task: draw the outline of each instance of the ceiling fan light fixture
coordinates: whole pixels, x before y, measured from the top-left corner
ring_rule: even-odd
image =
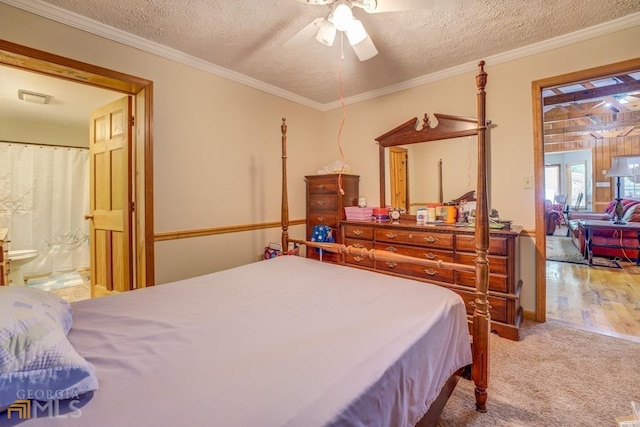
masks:
[[[366,39],[368,35],[363,25],[360,20],[354,19],[350,26],[346,31],[347,37],[349,42],[352,46],[357,44],[361,42]]]
[[[328,46],[332,46],[334,42],[336,34],[336,27],[330,22],[325,20],[320,26],[318,31],[316,35],[316,40],[323,44]]]
[[[349,28],[353,21],[353,15],[351,9],[349,5],[346,1],[342,0],[338,0],[335,5],[333,9],[332,15],[332,21],[336,29],[341,31],[345,31]]]
[[[370,37],[368,36],[360,42],[356,44],[352,45],[355,52],[360,61],[365,61],[377,55],[378,52]]]

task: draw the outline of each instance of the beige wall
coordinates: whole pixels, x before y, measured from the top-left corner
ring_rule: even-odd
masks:
[[[640,44],[630,42],[640,39],[640,25],[619,32],[501,64],[493,64],[488,59],[485,68],[488,74],[487,95],[487,117],[495,126],[490,132],[491,149],[490,164],[490,205],[498,210],[502,218],[510,219],[530,230],[534,229],[535,212],[534,205],[535,200],[534,189],[523,189],[523,177],[534,176],[531,83],[535,80],[640,57]],[[462,75],[348,106],[342,141],[347,163],[352,165],[353,171],[362,175],[360,191],[374,206],[379,203],[378,152],[375,138],[416,116],[420,118],[425,114],[441,113],[476,117],[475,70]],[[521,271],[524,284],[522,295],[522,307],[528,311],[535,311],[535,242],[530,238],[523,238],[521,246]],[[337,158],[337,147],[334,135],[341,119],[342,111],[338,109],[325,113],[325,162]],[[460,179],[468,180],[465,172]]]
[[[312,109],[187,66],[84,32],[0,3],[0,38],[41,50],[154,81],[154,210],[155,233],[276,221],[280,219],[281,169],[280,119],[286,116],[289,129],[289,198],[291,219],[300,219],[305,217],[304,183],[303,176],[315,172],[322,156],[322,113]],[[280,241],[278,229],[240,233],[232,238],[226,235],[160,242],[156,243],[155,269],[158,284],[255,261],[268,241]],[[289,233],[303,237],[303,227],[293,227]]]
[[[304,218],[305,210],[303,175],[314,173],[321,166],[340,158],[337,142],[337,131],[342,112],[338,109],[323,113],[192,68],[36,16],[0,3],[0,38],[100,66],[152,80],[154,84],[154,161],[155,231],[160,232],[243,224],[278,220],[280,199],[280,119],[285,115],[289,125],[289,199],[292,219]],[[532,230],[534,226],[534,190],[523,188],[523,177],[534,175],[533,162],[531,81],[640,56],[640,44],[630,42],[640,39],[640,26],[623,31],[506,63],[494,64],[488,59],[486,67],[489,77],[487,88],[488,117],[496,126],[491,132],[491,206],[499,210],[501,216]],[[346,120],[341,141],[346,161],[361,178],[361,192],[374,206],[378,198],[378,153],[374,138],[413,117],[436,112],[474,117],[476,105],[474,71],[397,93],[347,106]],[[241,264],[255,260],[266,241],[279,239],[278,229],[156,243],[156,278],[161,283]],[[534,241],[524,237],[522,244],[523,308],[534,312]],[[302,237],[304,227],[293,227],[290,234]]]
[[[56,125],[55,123],[35,123],[31,121],[25,122],[14,118],[9,119],[0,116],[0,140],[5,141],[32,142],[48,145],[61,145],[77,147],[88,147],[88,127],[80,127]]]

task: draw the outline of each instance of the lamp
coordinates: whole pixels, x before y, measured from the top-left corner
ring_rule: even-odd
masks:
[[[353,20],[353,15],[350,7],[346,1],[342,0],[338,0],[335,7],[333,8],[332,19],[333,23],[337,30],[344,31],[348,29],[351,24]]]
[[[328,46],[332,46],[334,42],[336,34],[336,28],[333,24],[328,21],[324,21],[320,27],[316,36],[316,40],[323,44]]]
[[[623,211],[624,208],[621,201],[620,186],[622,177],[628,177],[632,176],[627,164],[627,159],[624,157],[614,157],[612,163],[611,167],[605,176],[608,177],[613,177],[617,178],[617,193],[615,209],[615,217],[614,224],[626,224],[622,219]]]
[[[378,52],[370,37],[367,35],[362,41],[352,46],[354,50],[360,61],[364,61],[369,59],[373,57],[378,54]]]
[[[354,19],[350,25],[347,29],[346,32],[349,42],[352,46],[357,44],[364,40],[368,35],[362,23],[358,19]]]
[[[326,46],[332,46],[334,42],[337,30],[345,32],[349,42],[360,61],[364,61],[376,56],[378,52],[361,21],[355,18],[350,7],[354,5],[364,8],[371,8],[375,9],[377,3],[373,0],[369,0],[365,3],[360,4],[356,2],[351,3],[344,0],[338,0],[333,2],[331,14],[320,24],[315,39]]]

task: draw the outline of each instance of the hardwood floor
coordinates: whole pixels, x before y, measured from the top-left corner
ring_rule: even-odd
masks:
[[[640,267],[626,261],[620,261],[621,269],[601,267],[589,267],[584,265],[560,262],[546,261],[547,317],[574,327],[640,342]]]

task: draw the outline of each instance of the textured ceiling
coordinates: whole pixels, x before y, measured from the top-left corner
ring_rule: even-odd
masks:
[[[320,106],[339,101],[338,81],[341,46],[339,35],[332,47],[324,46],[311,37],[305,44],[284,47],[284,43],[314,19],[328,15],[328,6],[309,5],[297,0],[49,0],[36,3],[53,5],[183,53],[298,96]],[[353,12],[364,24],[380,54],[367,61],[359,62],[345,38],[342,66],[343,90],[345,98],[378,91],[404,82],[536,43],[640,12],[640,0],[424,0],[425,8],[421,10],[369,14],[355,7]],[[19,7],[34,2],[27,0],[1,0]]]

